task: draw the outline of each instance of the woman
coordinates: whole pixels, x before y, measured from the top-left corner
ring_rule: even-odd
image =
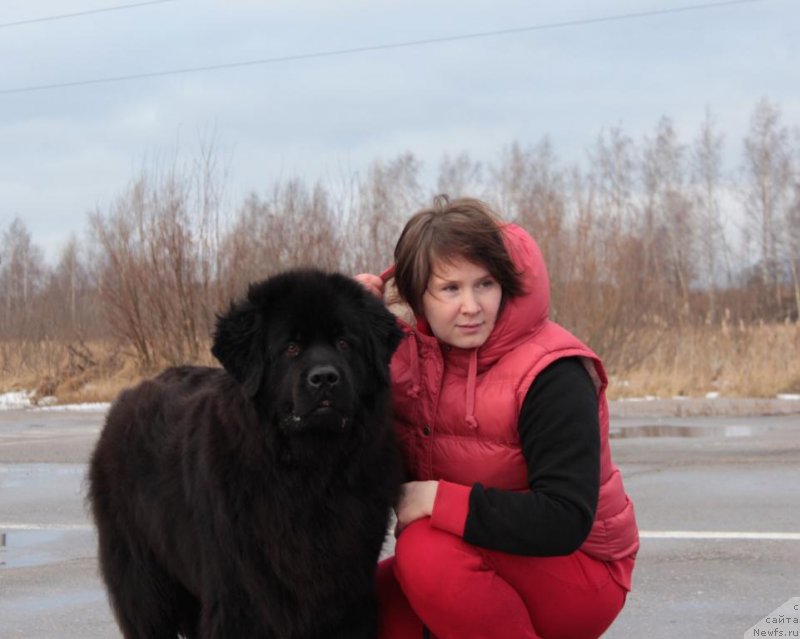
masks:
[[[533,239],[519,226],[501,223],[485,203],[472,199],[449,200],[441,195],[409,220],[396,246],[394,275],[397,292],[414,312],[416,323],[403,325],[405,336],[391,363],[396,428],[409,478],[397,507],[396,555],[380,564],[378,571],[382,638],[435,636],[440,639],[565,637],[576,639],[600,636],[622,609],[629,587],[639,539],[633,509],[609,452],[605,373],[599,358],[573,335],[548,319],[549,287],[544,261]],[[355,278],[376,294],[383,295],[383,278],[365,273]]]

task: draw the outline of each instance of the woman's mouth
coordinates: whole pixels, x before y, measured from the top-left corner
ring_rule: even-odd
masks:
[[[457,330],[458,328],[461,332],[468,333],[474,333],[480,331],[481,327],[482,327],[482,323],[477,323],[473,324],[469,324],[457,325]]]

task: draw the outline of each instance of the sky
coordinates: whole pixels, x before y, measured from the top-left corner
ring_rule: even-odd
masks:
[[[532,146],[548,135],[561,163],[581,163],[602,130],[619,126],[636,141],[651,133],[662,116],[670,117],[683,141],[692,141],[708,109],[724,135],[729,162],[736,163],[754,106],[764,96],[779,106],[786,126],[800,127],[800,2],[796,0],[756,0],[711,7],[713,0],[562,0],[558,3],[523,0],[161,0],[2,0],[0,16],[0,234],[19,216],[51,262],[71,236],[85,237],[88,213],[108,207],[153,158],[171,158],[212,144],[225,170],[226,196],[235,204],[251,193],[266,193],[274,180],[298,177],[310,184],[366,171],[371,162],[410,152],[433,174],[443,156],[468,152],[473,159],[493,163],[512,142]],[[89,84],[85,81],[223,65],[230,67]],[[272,60],[238,67],[241,62]],[[501,32],[481,37],[454,37]]]

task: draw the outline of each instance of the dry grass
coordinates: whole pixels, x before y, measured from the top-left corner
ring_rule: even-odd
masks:
[[[772,397],[781,392],[800,393],[800,325],[793,324],[745,326],[723,326],[690,327],[668,331],[661,336],[656,347],[638,366],[626,371],[611,371],[609,397],[613,399],[651,395],[659,397],[703,396],[712,390],[729,397]],[[0,392],[35,389],[37,397],[54,396],[62,403],[109,401],[121,390],[156,372],[141,369],[133,354],[110,342],[0,342]],[[213,358],[208,353],[198,364],[214,365]],[[642,344],[651,344],[652,335],[641,335]]]
[[[59,403],[78,403],[108,401],[112,399],[122,390],[157,372],[160,366],[156,366],[151,369],[143,369],[132,352],[124,349],[112,342],[102,341],[46,341],[42,342],[0,342],[0,392],[16,390],[35,390],[34,401],[47,397],[56,397]],[[203,361],[193,362],[199,364],[213,364],[210,353]]]
[[[722,396],[741,397],[773,397],[778,393],[800,393],[800,325],[794,324],[735,326],[724,324],[720,326],[687,327],[666,332],[648,357],[632,370],[614,372],[608,395],[615,398],[651,395],[659,397],[686,396],[702,396],[709,392],[719,392]]]

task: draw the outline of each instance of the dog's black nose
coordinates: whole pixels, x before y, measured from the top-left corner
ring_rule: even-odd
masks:
[[[340,375],[336,368],[330,365],[322,365],[313,367],[309,372],[307,378],[310,386],[316,389],[326,386],[331,387],[335,386],[340,381]]]

